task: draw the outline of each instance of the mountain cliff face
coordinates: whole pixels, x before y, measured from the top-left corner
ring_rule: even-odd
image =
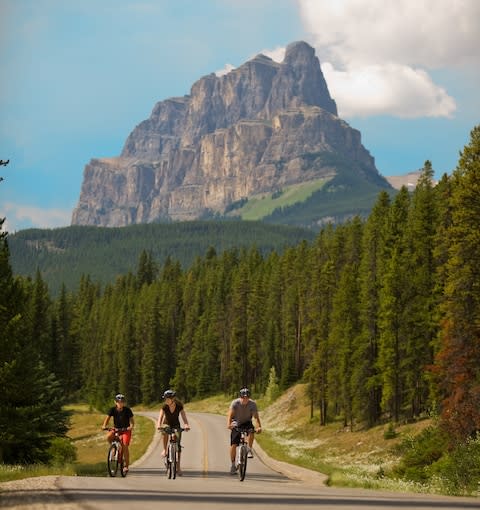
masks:
[[[190,220],[217,213],[222,215],[230,205],[253,195],[275,191],[284,187],[335,175],[337,171],[334,165],[322,163],[324,154],[340,156],[350,169],[372,182],[382,180],[368,151],[362,146],[360,134],[337,116],[336,104],[330,95],[313,48],[302,41],[288,45],[283,63],[278,64],[264,55],[259,55],[221,78],[211,73],[194,83],[188,96],[167,99],[156,104],[149,119],[142,122],[130,133],[119,158],[93,159],[86,165],[79,202],[72,215],[72,224],[81,225],[121,226],[137,223],[173,220]]]

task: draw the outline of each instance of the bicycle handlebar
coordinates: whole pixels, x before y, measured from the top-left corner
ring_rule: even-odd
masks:
[[[182,432],[186,430],[185,428],[179,427],[171,427],[167,425],[166,426],[158,427],[157,428],[158,431],[162,431],[169,434],[177,432]]]
[[[124,428],[108,427],[103,427],[103,430],[109,431],[120,432],[125,432],[129,430],[128,428]]]

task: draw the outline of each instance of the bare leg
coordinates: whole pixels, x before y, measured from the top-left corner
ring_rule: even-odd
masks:
[[[162,456],[166,456],[166,454],[168,438],[167,434],[163,434],[163,449]]]
[[[127,445],[123,445],[124,464],[124,468],[128,468],[129,464],[129,446]]]
[[[236,452],[237,445],[233,444],[230,448],[230,454],[232,465],[235,462]]]

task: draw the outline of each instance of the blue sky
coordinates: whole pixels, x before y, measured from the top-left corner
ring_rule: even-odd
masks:
[[[224,72],[263,52],[280,61],[286,44],[303,39],[315,48],[332,96],[336,101],[340,116],[361,132],[364,146],[371,152],[382,175],[398,175],[420,168],[426,159],[431,159],[437,177],[456,168],[459,152],[469,141],[470,130],[480,122],[480,54],[478,36],[480,29],[480,3],[476,0],[345,0],[341,1],[317,0],[0,0],[0,159],[11,159],[8,167],[0,167],[0,217],[6,216],[9,232],[31,227],[51,228],[70,224],[71,214],[79,198],[84,166],[93,158],[119,155],[125,140],[134,127],[149,116],[156,102],[188,93],[194,81],[211,72]]]

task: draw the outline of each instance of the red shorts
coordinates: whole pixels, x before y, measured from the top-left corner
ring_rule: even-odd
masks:
[[[121,439],[123,444],[128,446],[129,445],[131,441],[132,432],[133,431],[129,430],[127,431],[123,431],[119,433],[119,435]],[[114,436],[114,431],[110,431],[107,436],[108,441],[112,441]]]

